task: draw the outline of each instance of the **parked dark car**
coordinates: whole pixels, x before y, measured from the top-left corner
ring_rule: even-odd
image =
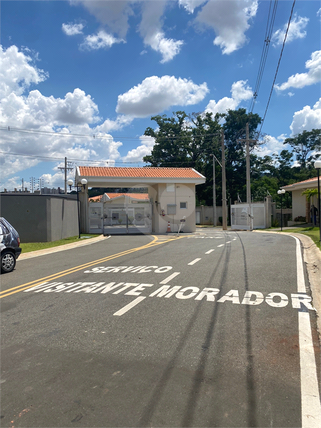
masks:
[[[1,260],[1,273],[5,273],[10,272],[14,269],[16,264],[16,260],[21,253],[20,242],[19,234],[9,222],[4,218],[0,216],[0,238]]]

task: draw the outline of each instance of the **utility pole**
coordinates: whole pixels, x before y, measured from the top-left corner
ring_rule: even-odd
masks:
[[[216,158],[214,154],[211,154],[211,155],[213,158],[213,227],[217,226],[216,225],[216,189],[215,172],[215,160]]]
[[[246,139],[241,139],[238,141],[245,142],[246,142],[246,189],[248,209],[248,220],[249,230],[253,230],[253,218],[251,208],[251,194],[250,173],[250,155],[249,146],[250,142],[255,142],[258,140],[250,139],[249,136],[249,124],[247,121],[246,126]]]
[[[68,167],[67,157],[65,157],[65,166],[63,167],[59,167],[57,168],[64,171],[64,193],[67,194],[67,171],[69,171],[73,170],[73,167],[70,166],[70,163]]]
[[[226,180],[225,159],[225,152],[224,135],[224,131],[222,128],[221,136],[221,140],[222,160],[222,224],[223,230],[227,230],[227,218],[226,199]]]
[[[215,168],[215,160],[222,168],[222,164],[219,161],[214,154],[210,154],[213,158],[213,227],[215,227],[217,222],[216,195],[216,185]]]

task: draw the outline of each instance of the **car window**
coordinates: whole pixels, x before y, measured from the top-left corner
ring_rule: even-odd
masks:
[[[2,223],[0,223],[0,235],[10,234],[9,233],[9,232],[5,225]]]

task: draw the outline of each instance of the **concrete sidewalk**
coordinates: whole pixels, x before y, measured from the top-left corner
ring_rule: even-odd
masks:
[[[111,237],[109,236],[99,235],[98,237],[90,238],[84,238],[78,241],[71,243],[45,249],[30,252],[21,254],[17,261],[24,260],[44,255],[51,254],[56,252],[63,251],[83,246],[87,245],[91,245],[102,241],[107,239]]]

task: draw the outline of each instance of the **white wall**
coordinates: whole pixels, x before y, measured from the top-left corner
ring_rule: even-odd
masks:
[[[296,190],[292,191],[292,218],[293,222],[296,217],[301,216],[305,217],[306,215],[306,196],[302,194],[303,190],[301,188],[300,190]]]
[[[180,221],[184,216],[186,219],[183,230],[187,232],[193,232],[196,230],[195,219],[195,184],[157,184],[159,185],[153,186],[156,193],[154,197],[153,210],[153,228],[155,233],[166,233],[167,231],[168,222],[170,222],[171,232],[177,232],[180,224]],[[171,214],[169,205],[176,206],[176,214]],[[186,203],[187,208],[181,208],[181,203]]]

